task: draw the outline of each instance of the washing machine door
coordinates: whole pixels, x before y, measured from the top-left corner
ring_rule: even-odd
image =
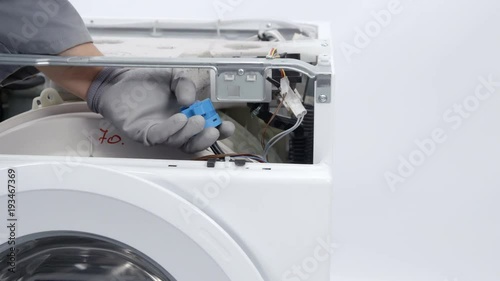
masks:
[[[19,164],[0,168],[1,183],[10,183],[9,188],[0,189],[0,207],[2,220],[11,228],[2,227],[0,253],[0,280],[9,281],[17,280],[30,281],[167,281],[171,280],[184,281],[256,281],[263,280],[258,270],[236,241],[221,227],[199,209],[166,188],[133,176],[100,167],[79,165],[59,179],[55,171],[68,168],[63,163],[48,162],[41,164]]]

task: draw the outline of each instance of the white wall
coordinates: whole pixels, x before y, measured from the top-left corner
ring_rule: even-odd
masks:
[[[493,76],[493,80],[500,81],[500,2],[493,0],[466,1],[456,0],[411,1],[401,0],[390,23],[374,36],[363,46],[358,42],[358,53],[346,57],[340,47],[355,46],[356,28],[368,28],[375,17],[370,13],[387,9],[390,0],[326,1],[322,0],[296,1],[232,0],[204,1],[163,1],[157,0],[121,1],[73,0],[74,4],[85,17],[145,17],[211,19],[217,18],[213,3],[237,3],[233,9],[223,14],[226,19],[258,17],[265,18],[305,20],[326,20],[332,22],[337,76],[336,103],[337,109],[334,129],[337,137],[334,215],[335,241],[339,246],[334,265],[334,280],[349,281],[365,280],[402,281],[407,280],[446,281],[500,281],[500,190],[500,85],[493,86],[491,96],[479,102],[478,108],[473,108],[475,90],[481,83],[479,77]],[[399,157],[419,156],[417,141],[429,138],[437,128],[447,139],[431,151],[413,172],[391,188],[384,177],[388,170],[396,174],[401,161]],[[464,114],[465,118],[447,111],[465,100],[472,112]],[[446,112],[452,120],[442,119]]]

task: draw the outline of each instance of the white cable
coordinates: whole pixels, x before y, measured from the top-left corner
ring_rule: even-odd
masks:
[[[264,151],[263,158],[267,160],[267,154],[268,156],[270,150],[272,147],[273,146],[284,137],[286,136],[297,129],[302,123],[304,119],[304,116],[302,116],[298,118],[296,123],[294,126],[287,130],[282,132],[283,133],[278,134],[268,141],[268,142],[265,147]]]

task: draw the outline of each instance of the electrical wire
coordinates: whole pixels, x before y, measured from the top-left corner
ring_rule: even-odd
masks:
[[[210,146],[210,150],[211,150],[213,154],[218,154],[217,150],[215,150],[217,149],[212,146],[214,145]]]
[[[276,117],[280,110],[284,104],[284,103],[287,93],[285,93],[278,106],[270,119],[263,130],[261,136],[261,145],[264,149],[265,147],[265,135],[272,122]],[[276,48],[272,48],[269,53],[267,57],[270,58],[275,58],[280,57]],[[272,78],[268,77],[269,82],[270,82],[279,88],[281,87],[281,83],[280,83]],[[280,69],[280,71],[282,78],[286,77],[286,73],[285,73],[284,69]],[[275,83],[279,83],[278,87]],[[285,53],[285,58],[287,55],[287,53]]]
[[[216,154],[224,154],[224,152],[221,147],[220,147],[218,142],[215,142],[211,147],[211,148],[215,155]]]
[[[270,82],[272,84],[277,88],[280,88],[280,82],[279,82],[274,79],[270,77],[267,77],[266,80]]]
[[[304,119],[304,116],[300,116],[297,120],[296,124],[294,126],[287,130],[275,136],[270,140],[269,140],[264,149],[264,153],[262,157],[263,159],[267,160],[267,157],[271,148],[279,141],[284,137],[296,130],[302,123]]]
[[[260,156],[259,155],[249,154],[239,154],[233,153],[235,154],[227,154],[209,155],[205,156],[194,159],[194,160],[207,161],[205,160],[216,159],[222,159],[226,157],[237,158],[247,158],[254,159],[258,161],[263,163],[267,163],[267,161]]]
[[[232,158],[236,158],[248,160],[253,160],[254,162],[263,163],[268,163],[268,162],[264,160],[264,159],[259,156],[260,157],[254,156],[235,156]]]
[[[221,148],[218,142],[215,143],[215,144],[219,151],[220,152],[222,153],[220,154],[224,154],[225,153],[223,149],[222,150],[222,146]]]
[[[271,48],[271,49],[266,57],[267,58],[272,59],[276,57],[277,49],[275,48]]]
[[[210,148],[214,154],[214,155],[221,154],[222,154],[215,145],[215,144],[211,146],[210,147]]]
[[[264,149],[265,146],[265,135],[272,122],[276,117],[280,110],[284,104],[284,103],[287,93],[285,93],[285,94],[269,121],[267,123],[265,127],[262,132],[261,139],[261,144]]]

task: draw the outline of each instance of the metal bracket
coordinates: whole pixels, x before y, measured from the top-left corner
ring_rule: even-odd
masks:
[[[331,75],[319,75],[316,77],[315,84],[315,88],[316,100],[317,102],[322,104],[329,103],[332,101],[332,80]]]
[[[39,66],[70,66],[93,67],[123,67],[146,68],[189,68],[212,69],[217,72],[220,67],[232,67],[238,69],[252,69],[259,68],[263,71],[270,69],[282,69],[299,72],[313,79],[318,75],[323,74],[331,74],[331,69],[323,65],[319,66],[315,66],[299,60],[291,59],[275,59],[253,58],[133,58],[111,57],[68,57],[6,54],[0,54],[0,65]]]
[[[133,58],[111,57],[67,57],[11,54],[0,54],[0,65],[37,66],[67,66],[90,67],[118,67],[141,68],[185,68],[206,69],[213,70],[216,77],[228,71],[228,69],[236,70],[236,73],[258,72],[264,74],[273,69],[282,69],[302,73],[315,81],[316,95],[318,103],[329,103],[331,100],[331,84],[332,70],[330,62],[324,60],[316,65],[312,65],[302,61],[293,59],[239,58]]]

